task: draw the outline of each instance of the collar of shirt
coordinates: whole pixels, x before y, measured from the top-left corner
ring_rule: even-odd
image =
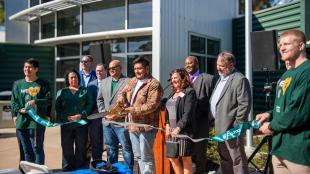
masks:
[[[194,74],[191,75],[190,73],[190,78],[192,82],[196,80],[196,79],[199,75],[200,73],[198,69]]]
[[[232,74],[235,72],[235,68],[234,68],[227,74],[229,75],[225,76],[220,75],[220,79],[221,81],[225,81],[228,80],[228,79],[231,75]]]

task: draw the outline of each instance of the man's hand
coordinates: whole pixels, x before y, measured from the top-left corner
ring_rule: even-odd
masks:
[[[117,103],[120,107],[124,107],[126,102],[125,97],[121,96],[120,95],[117,99],[116,103],[117,101]]]
[[[109,114],[105,116],[105,119],[109,121],[113,121],[114,120],[118,117],[116,114]]]
[[[266,120],[269,120],[271,116],[269,113],[262,113],[257,115],[256,116],[256,120],[258,120],[258,124],[262,125],[261,124]]]
[[[13,122],[16,127],[16,125],[17,117],[14,116],[13,118]]]
[[[68,118],[68,121],[71,121],[69,122],[81,119],[81,115],[79,114],[75,114],[77,115],[68,116],[67,120]]]
[[[126,108],[121,112],[127,113],[130,113],[133,108],[134,107],[128,107]]]
[[[35,105],[35,101],[33,100],[29,101],[27,103],[30,107],[34,107]]]
[[[261,126],[259,130],[264,134],[267,135],[272,135],[273,133],[274,132],[270,130],[269,127],[270,122],[265,122],[265,124],[264,122],[262,126]]]
[[[25,108],[21,108],[23,109],[20,109],[20,113],[24,114],[28,113],[27,112]]]

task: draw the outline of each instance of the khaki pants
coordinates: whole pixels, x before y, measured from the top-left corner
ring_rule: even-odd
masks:
[[[273,154],[272,158],[272,162],[274,174],[296,174],[310,174],[310,166],[308,166],[291,162],[280,157],[274,156]]]

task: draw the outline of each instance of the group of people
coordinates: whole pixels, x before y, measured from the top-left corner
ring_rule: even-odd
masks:
[[[107,161],[114,163],[118,162],[119,144],[121,144],[124,160],[129,169],[133,169],[134,157],[138,160],[140,173],[155,173],[153,146],[157,130],[151,127],[134,124],[125,127],[105,121],[110,121],[147,124],[158,128],[160,107],[164,92],[159,81],[151,76],[149,63],[143,56],[133,60],[133,66],[135,77],[129,78],[123,75],[121,62],[113,59],[109,64],[107,70],[110,76],[106,77],[104,64],[98,64],[95,71],[91,71],[92,56],[84,56],[81,60],[81,71],[69,70],[65,76],[65,87],[57,92],[55,108],[57,121],[64,122],[69,122],[77,120],[87,120],[87,116],[96,113],[109,111],[117,105],[123,108],[122,115],[113,113],[104,116],[104,121],[100,118],[93,120],[88,120],[90,124],[84,125],[77,123],[65,124],[61,126],[61,143],[63,154],[62,167],[65,172],[88,167],[87,150],[88,136],[92,147],[92,159],[97,160],[102,160],[103,144],[107,147]],[[178,136],[180,134],[199,139],[208,137],[210,128],[214,126],[218,135],[248,120],[248,115],[251,109],[252,101],[251,87],[247,78],[236,69],[236,59],[232,53],[225,51],[218,55],[216,65],[219,76],[215,76],[199,71],[198,57],[192,56],[185,57],[184,68],[172,70],[170,74],[171,92],[165,103],[166,115],[166,121],[165,134],[167,138],[174,136],[179,145],[178,156],[169,158],[175,173],[193,173],[192,168],[194,162],[196,167],[195,173],[202,174],[206,171],[206,161],[207,141],[193,143],[190,139]],[[263,134],[272,135],[272,161],[274,173],[310,173],[310,131],[309,127],[310,117],[310,108],[307,102],[310,97],[310,64],[306,56],[306,39],[303,32],[296,30],[289,30],[281,34],[279,41],[279,50],[283,61],[290,65],[290,69],[284,73],[279,82],[277,89],[274,109],[266,113],[259,114],[255,117],[261,125],[260,130]],[[29,117],[25,109],[25,104],[29,105],[41,116],[49,119],[51,108],[52,98],[48,82],[37,76],[39,64],[35,59],[28,59],[24,64],[24,70],[25,78],[14,83],[11,103],[14,113],[18,139],[26,161],[44,164],[44,154],[43,145],[45,128]],[[238,174],[248,173],[247,160],[244,148],[243,135],[218,144],[218,150],[220,157],[220,172],[227,174],[233,173]]]

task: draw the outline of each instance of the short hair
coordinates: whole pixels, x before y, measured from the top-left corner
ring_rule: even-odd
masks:
[[[186,56],[185,60],[189,58],[193,59],[196,64],[198,65],[199,63],[198,58],[195,56],[191,55],[187,57]]]
[[[306,37],[304,33],[302,31],[293,29],[294,30],[290,30],[283,32],[280,36],[280,40],[283,37],[290,36],[294,36],[294,40],[298,42],[303,42],[306,46]]]
[[[69,84],[70,86],[69,81],[69,74],[73,72],[74,73],[77,75],[78,80],[78,84],[80,84],[81,78],[80,80],[80,76],[77,70],[73,69],[68,69],[70,70],[66,71],[65,78],[65,84],[68,88]]]
[[[133,65],[140,63],[141,63],[143,67],[149,67],[149,61],[142,56],[141,56],[137,58],[133,61]]]
[[[90,55],[84,55],[84,57],[83,55],[81,59],[83,59],[85,57],[89,58],[91,61],[92,63],[93,61],[93,57]]]
[[[31,58],[27,59],[24,63],[25,65],[25,63],[30,64],[34,67],[37,68],[39,68],[39,62],[33,58]]]
[[[181,87],[182,89],[186,89],[186,88],[191,86],[190,79],[190,77],[188,73],[185,69],[181,68],[183,69],[176,69],[172,70],[170,74],[170,79],[174,73],[176,73],[180,75],[181,80],[182,84]],[[175,92],[176,89],[173,89],[175,88],[171,85],[173,91]],[[170,83],[172,83],[171,80]]]
[[[227,51],[225,51],[221,52],[218,56],[218,60],[220,57],[222,60],[223,61],[233,63],[233,65],[236,65],[236,61],[235,56],[231,53]]]
[[[105,65],[102,63],[98,63],[96,66],[96,67],[101,66],[103,66],[105,70]]]

